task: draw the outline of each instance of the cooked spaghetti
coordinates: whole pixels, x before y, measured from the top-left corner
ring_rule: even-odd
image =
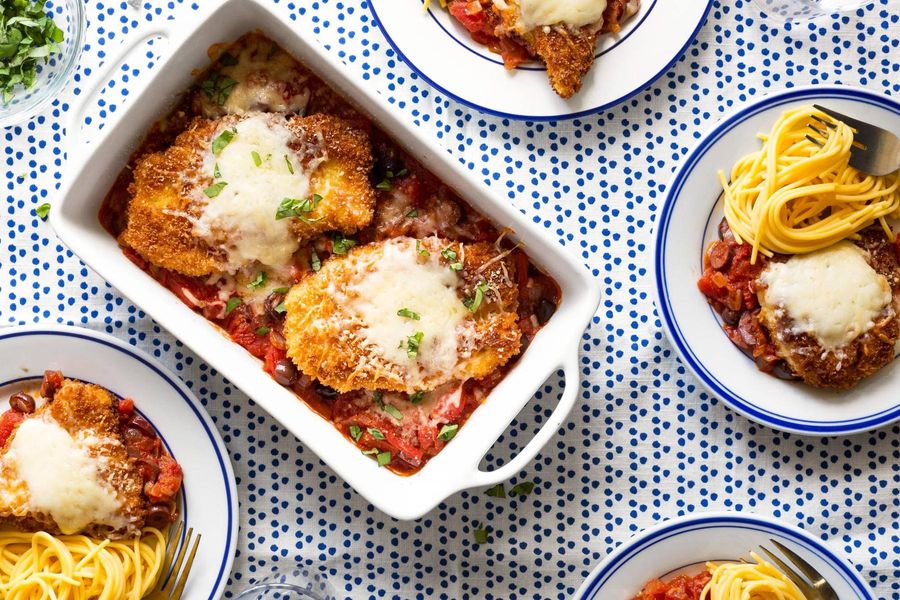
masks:
[[[707,568],[711,575],[711,579],[701,593],[700,600],[807,600],[798,587],[770,563],[763,560],[755,553],[750,553],[754,563],[707,563]]]
[[[878,221],[892,240],[893,238],[887,218],[900,218],[900,173],[880,177],[868,175],[848,166],[854,139],[853,129],[843,122],[836,121],[809,105],[786,111],[777,121],[768,135],[759,135],[764,144],[761,149],[742,158],[732,167],[730,183],[722,170],[718,175],[724,190],[726,219],[738,242],[746,242],[752,246],[751,262],[755,264],[758,254],[803,254],[826,248],[857,233]],[[824,132],[823,121],[828,123],[827,136],[821,136],[809,128],[810,123]]]
[[[81,535],[51,535],[45,532],[27,533],[8,531],[0,532],[0,596],[6,600],[47,600],[54,599],[87,600],[138,600],[152,589],[159,574],[166,548],[166,536],[157,528],[145,527],[140,536],[121,540],[97,539]]]

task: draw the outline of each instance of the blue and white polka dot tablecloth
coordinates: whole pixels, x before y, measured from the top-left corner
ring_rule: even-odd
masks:
[[[364,0],[272,0],[307,35],[318,39],[356,74],[387,96],[401,114],[541,225],[581,259],[602,283],[604,297],[598,314],[583,339],[583,396],[563,428],[518,480],[537,483],[530,496],[496,500],[477,491],[455,495],[418,523],[395,522],[376,511],[285,430],[68,252],[32,209],[56,198],[67,151],[64,114],[79,81],[43,117],[2,132],[6,203],[0,235],[0,321],[4,324],[56,320],[106,331],[147,350],[177,372],[202,399],[229,447],[241,493],[241,541],[227,597],[275,569],[289,569],[297,560],[321,570],[340,593],[349,598],[445,598],[568,599],[596,563],[632,534],[662,519],[695,511],[729,509],[774,515],[822,537],[835,552],[851,559],[878,599],[900,598],[900,426],[842,439],[812,439],[780,433],[750,423],[704,393],[676,358],[664,336],[652,302],[648,274],[654,219],[674,168],[698,138],[730,109],[775,89],[816,82],[860,85],[885,94],[900,95],[900,4],[895,0],[879,0],[868,10],[789,28],[762,21],[746,0],[718,0],[698,37],[669,72],[637,96],[594,117],[554,124],[524,124],[481,116],[437,94],[400,62],[375,26]],[[138,12],[121,0],[87,0],[90,24],[81,73],[92,67],[141,20],[173,18],[197,3],[146,0]],[[158,42],[133,55],[104,92],[85,135],[127,101],[129,79],[150,67],[163,46]],[[551,410],[558,389],[552,380],[488,457],[494,464],[511,455]],[[473,531],[486,526],[490,542],[477,545]]]

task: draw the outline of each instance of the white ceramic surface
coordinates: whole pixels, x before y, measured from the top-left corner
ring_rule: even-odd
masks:
[[[780,114],[793,106],[818,103],[842,113],[875,123],[900,133],[900,104],[889,98],[854,88],[818,86],[798,89],[766,97],[742,108],[725,118],[710,131],[687,157],[673,179],[657,227],[655,257],[657,302],[667,334],[683,360],[710,391],[734,409],[754,420],[777,429],[815,435],[847,434],[879,427],[900,419],[900,397],[897,393],[900,365],[896,361],[849,391],[822,390],[797,382],[784,381],[758,371],[754,362],[745,356],[722,332],[720,320],[695,285],[703,270],[703,253],[709,242],[718,237],[717,228],[723,216],[722,205],[716,201],[721,192],[716,172],[721,169],[728,173],[736,160],[760,146],[755,134],[768,131]]]
[[[592,113],[614,104],[642,90],[663,73],[680,57],[701,27],[712,4],[712,0],[683,0],[676,2],[661,0],[643,0],[639,12],[623,24],[622,31],[602,37],[598,44],[595,63],[584,79],[582,90],[572,98],[563,100],[550,88],[545,68],[538,62],[526,63],[511,71],[506,70],[500,57],[472,40],[468,32],[435,0],[425,12],[422,0],[368,0],[376,21],[393,47],[414,71],[445,94],[480,111],[514,119],[551,120],[570,118]]]
[[[92,144],[81,144],[69,152],[70,162],[59,205],[55,205],[50,220],[60,238],[90,266],[268,411],[375,506],[398,519],[419,518],[452,493],[471,487],[491,485],[516,475],[556,432],[572,407],[579,389],[578,343],[599,302],[599,288],[586,269],[494,191],[445,153],[431,150],[433,143],[408,122],[401,121],[389,103],[361,80],[349,77],[339,61],[316,44],[310,31],[303,31],[259,0],[228,0],[209,4],[184,19],[151,25],[134,34],[125,46],[111,50],[105,72],[117,65],[135,44],[156,34],[168,38],[168,52],[151,75],[131,82],[130,102],[114,114]],[[333,426],[264,373],[258,361],[133,264],[122,253],[115,240],[98,224],[97,213],[102,198],[151,123],[168,109],[176,96],[192,84],[191,70],[208,64],[207,48],[214,43],[231,40],[258,27],[356,103],[419,160],[444,181],[453,182],[459,195],[496,222],[512,228],[535,262],[550,271],[562,288],[561,306],[518,363],[467,422],[451,444],[418,473],[409,477],[399,477],[358,452]],[[542,383],[560,368],[565,373],[566,387],[558,404],[544,426],[513,460],[492,473],[479,470],[480,460]],[[88,99],[104,78],[99,76],[85,87]]]
[[[621,545],[595,568],[575,595],[572,600],[629,600],[640,592],[645,583],[653,579],[664,579],[681,574],[693,575],[701,572],[706,561],[736,561],[750,558],[750,551],[759,552],[760,545],[776,551],[770,540],[776,540],[809,562],[830,584],[841,600],[871,600],[872,596],[854,568],[828,548],[821,540],[798,528],[769,517],[740,513],[717,512],[695,514],[666,521],[642,532]]]
[[[0,388],[39,383],[45,370],[61,370],[66,377],[100,385],[118,396],[132,398],[138,411],[151,422],[171,454],[183,468],[182,513],[187,525],[203,535],[185,591],[184,600],[215,600],[221,597],[233,563],[238,532],[238,501],[233,472],[227,451],[213,423],[200,403],[183,382],[148,355],[109,335],[85,329],[52,325],[28,325],[0,329]]]

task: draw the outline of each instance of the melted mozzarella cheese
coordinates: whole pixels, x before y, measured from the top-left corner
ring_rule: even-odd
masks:
[[[797,334],[805,333],[813,336],[825,348],[831,350],[843,347],[870,329],[892,300],[891,288],[885,277],[877,273],[867,262],[865,252],[850,242],[841,242],[829,248],[804,255],[798,255],[783,263],[771,262],[759,277],[766,288],[760,295],[762,306],[780,316],[788,316],[793,324],[790,331]]]
[[[417,253],[414,240],[398,239],[385,244],[380,259],[371,266],[367,264],[360,280],[348,289],[350,300],[347,308],[364,323],[360,333],[368,345],[385,360],[405,368],[409,374],[411,382],[432,373],[452,372],[458,360],[458,337],[468,312],[456,293],[460,282],[456,273],[440,263],[433,253],[427,258]],[[410,338],[422,333],[417,353],[410,352]],[[418,319],[398,315],[403,308],[418,315]]]
[[[255,261],[275,267],[288,263],[300,244],[290,228],[291,219],[276,219],[277,208],[285,198],[301,199],[309,196],[310,178],[309,168],[303,169],[297,156],[288,146],[293,136],[286,126],[261,114],[239,122],[235,127],[235,135],[216,157],[210,148],[205,157],[205,172],[212,177],[217,165],[221,177],[214,179],[213,183],[227,183],[215,197],[209,198],[202,189],[195,196],[203,208],[194,225],[195,234],[227,252],[230,271],[235,271]],[[255,164],[253,152],[257,153],[261,161],[259,167]]]
[[[519,24],[524,31],[528,31],[538,27],[562,24],[578,28],[602,23],[607,4],[607,0],[519,0]]]
[[[87,448],[97,440],[76,440],[54,421],[35,418],[25,420],[17,429],[7,454],[7,459],[13,461],[19,477],[27,487],[31,511],[48,514],[55,520],[63,534],[76,533],[92,523],[106,524],[116,529],[126,526],[126,521],[121,515],[121,506],[113,489],[100,478],[100,461],[89,453]]]

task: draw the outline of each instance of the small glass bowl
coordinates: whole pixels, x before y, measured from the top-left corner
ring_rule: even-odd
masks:
[[[15,95],[7,105],[0,102],[0,128],[21,123],[31,118],[47,107],[60,93],[65,86],[73,77],[83,45],[83,36],[86,25],[84,6],[85,0],[48,0],[45,6],[45,11],[52,16],[58,27],[63,30],[64,37],[60,45],[60,51],[50,56],[48,62],[38,61],[37,68],[37,76],[34,86],[28,89],[20,86],[14,90]]]
[[[759,9],[766,15],[778,21],[798,23],[837,13],[843,13],[858,9],[872,3],[874,0],[753,0]]]
[[[337,600],[332,587],[320,574],[316,573],[305,567],[299,566],[290,572],[276,572],[267,578],[257,582],[240,592],[235,600]]]

